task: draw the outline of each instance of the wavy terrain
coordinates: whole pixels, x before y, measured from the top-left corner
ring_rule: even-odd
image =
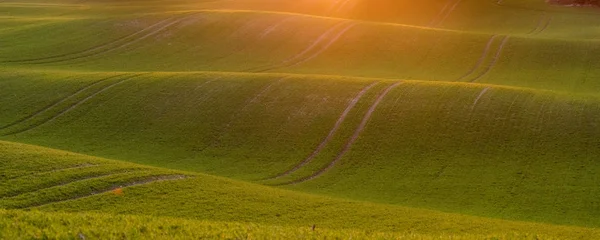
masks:
[[[0,225],[0,239],[25,238],[183,238],[296,238],[523,239],[595,239],[600,225],[599,185],[600,127],[600,62],[595,60],[600,50],[600,13],[596,8],[550,5],[541,0],[516,1],[440,0],[411,1],[405,0],[226,0],[222,1],[10,0],[0,1]],[[118,226],[106,221],[115,216],[132,224]],[[172,225],[164,235],[163,223]],[[37,225],[37,220],[50,223],[46,226]],[[21,225],[8,224],[18,218]]]

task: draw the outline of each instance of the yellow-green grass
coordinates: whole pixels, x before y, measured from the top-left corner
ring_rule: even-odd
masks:
[[[105,77],[115,77],[95,85],[99,77],[89,78],[89,83],[54,90],[71,92],[45,100],[35,98],[14,107],[23,117],[10,120],[15,123],[0,130],[5,139],[156,166],[195,171],[276,185],[308,181],[292,186],[292,189],[356,199],[502,218],[598,227],[598,179],[595,175],[600,133],[595,119],[600,115],[598,97],[566,93],[478,84],[348,78],[302,75],[207,73],[113,73]],[[313,153],[315,157],[288,175],[269,180],[297,166]],[[24,78],[15,84],[29,85]],[[342,113],[347,110],[347,116],[340,121]],[[349,107],[352,100],[356,100],[356,106]],[[358,99],[361,89],[366,92]],[[323,148],[315,152],[322,143]]]
[[[225,10],[202,10],[131,16],[64,21],[4,34],[3,41],[12,47],[1,49],[4,66],[13,69],[57,69],[81,71],[158,71],[176,72],[189,71],[264,72],[337,75],[368,77],[420,79],[424,80],[473,82],[577,92],[597,92],[599,85],[595,79],[599,74],[597,62],[592,59],[598,54],[597,40],[584,39],[594,35],[592,31],[578,32],[566,31],[559,25],[554,33],[538,20],[517,35],[464,32],[391,24],[372,23],[294,14],[255,11]],[[553,23],[562,21],[564,26],[580,25],[553,18]],[[571,35],[582,37],[572,40]]]
[[[8,210],[0,210],[0,228],[4,238],[32,235],[42,237],[45,232],[48,236],[67,237],[81,233],[88,237],[116,237],[112,234],[125,234],[132,237],[152,236],[162,230],[163,237],[191,234],[226,234],[252,234],[256,237],[281,237],[308,234],[308,238],[323,238],[331,236],[367,238],[390,238],[403,237],[433,239],[453,237],[461,239],[472,239],[497,237],[502,239],[521,238],[565,239],[598,236],[600,232],[596,229],[490,219],[389,205],[339,199],[300,193],[201,174],[152,168],[34,146],[2,141],[0,145],[2,160],[3,181],[12,177],[13,189],[20,186],[26,189],[32,184],[57,184],[47,177],[52,175],[65,181],[58,187],[52,187],[19,195],[23,200],[21,205],[13,205],[10,197],[1,197],[0,208],[34,208],[45,212],[31,212]],[[67,186],[76,187],[82,192],[98,186],[76,186],[79,181],[71,177],[77,174],[86,174],[94,166],[120,168],[125,171],[137,168],[185,177],[134,184],[123,183],[118,191],[111,191],[120,185],[99,189],[91,196],[75,194],[65,191]],[[64,197],[40,202],[56,194]],[[113,214],[132,214],[141,216],[122,216]],[[115,184],[104,180],[97,183]],[[311,229],[314,224],[317,230]]]
[[[456,236],[468,238],[525,236],[533,237],[542,232],[558,238],[593,237],[597,230],[487,219],[491,218],[599,228],[598,156],[600,107],[597,54],[598,19],[592,11],[547,6],[542,0],[520,1],[399,1],[383,0],[315,1],[241,0],[227,1],[108,1],[9,1],[0,3],[0,138],[130,162],[125,163],[6,142],[2,142],[0,208],[37,208],[55,211],[92,211],[305,227],[314,224],[328,228],[424,234],[428,237]]]
[[[0,148],[2,159],[0,177],[2,181],[0,185],[0,207],[5,208],[21,208],[41,206],[51,203],[66,201],[113,190],[122,187],[151,183],[157,181],[176,180],[186,178],[184,174],[173,171],[90,157],[84,157],[69,153],[3,142]]]
[[[177,218],[118,215],[95,213],[51,213],[34,211],[0,210],[0,239],[46,238],[51,239],[74,239],[81,238],[116,239],[221,239],[419,239],[423,240],[436,239],[562,239],[577,238],[578,234],[571,235],[567,234],[557,237],[546,233],[534,234],[514,232],[506,233],[499,232],[491,234],[475,234],[463,233],[441,234],[432,233],[428,234],[421,234],[409,232],[377,232],[366,230],[342,229],[324,229],[318,226],[314,230],[310,227],[288,227],[259,224],[190,220]]]

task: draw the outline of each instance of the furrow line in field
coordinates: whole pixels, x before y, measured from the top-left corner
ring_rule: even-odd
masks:
[[[481,74],[476,77],[469,82],[475,82],[477,81],[489,73],[491,70],[497,63],[499,59],[500,58],[504,48],[508,42],[510,38],[509,36],[505,36],[502,41],[496,52],[492,61]]]
[[[346,7],[348,4],[348,2],[349,4],[351,0],[346,0],[340,4],[338,4],[338,6],[332,13],[332,14],[337,13],[343,10],[345,6]]]
[[[113,192],[117,189],[121,188],[126,188],[138,186],[145,185],[158,182],[169,181],[181,180],[185,179],[190,178],[190,176],[182,175],[164,175],[160,176],[156,176],[144,180],[136,181],[120,185],[116,187],[113,186],[102,191],[94,192],[90,194],[76,196],[70,198],[57,201],[49,202],[43,204],[32,206],[26,208],[36,208],[41,207],[52,204],[60,203],[77,200],[85,198],[108,193]]]
[[[335,0],[328,9],[327,11],[327,15],[330,15],[336,11],[333,10],[337,9],[338,6],[344,1],[346,0]]]
[[[456,8],[462,1],[463,0],[458,0],[447,12],[440,20],[440,21],[435,24],[436,27],[438,27],[445,22],[448,17],[453,13]]]
[[[276,84],[286,79],[290,78],[288,75],[287,77],[283,77],[276,80],[264,87],[249,100],[244,103],[240,110],[235,111],[231,116],[225,125],[219,131],[219,135],[212,140],[211,143],[202,148],[201,152],[210,147],[218,146],[221,142],[224,137],[229,132],[233,125],[236,120],[239,120],[241,114],[247,110],[249,106],[253,104],[267,92]]]
[[[325,32],[318,37],[315,41],[301,52],[277,64],[271,65],[272,66],[261,67],[250,69],[247,71],[262,72],[271,70],[290,66],[305,58],[305,55],[318,48],[320,44],[327,40],[330,35],[334,34],[336,30],[341,27],[348,22],[341,22],[336,24],[330,28]]]
[[[116,175],[131,173],[133,172],[114,172],[112,173],[108,173],[106,174],[89,176],[71,181],[45,187],[36,189],[35,191],[29,192],[24,192],[8,196],[1,196],[0,199],[8,199],[18,197],[22,195],[45,190],[55,188],[62,187],[71,184],[83,182],[91,180],[99,179]]]
[[[540,30],[533,34],[535,34],[536,35],[541,33],[545,31],[549,26],[553,18],[551,17],[547,17],[543,26],[542,26]]]
[[[438,14],[432,19],[428,25],[430,27],[431,27],[435,26],[436,22],[440,19],[442,15],[446,12],[453,2],[452,0],[448,0],[447,2],[446,0],[446,4]]]
[[[7,125],[0,127],[0,130],[8,128],[18,124],[32,119],[44,113],[62,103],[91,88],[101,83],[109,80],[115,78],[123,76],[124,75],[116,75],[118,76],[113,76],[99,80],[87,86],[80,89],[74,93],[56,102],[55,103],[44,108],[24,118]]]
[[[292,66],[296,66],[309,61],[319,56],[324,52],[326,51],[335,43],[347,32],[355,26],[358,24],[354,23],[346,27],[332,38],[326,45],[317,52],[310,56],[298,62],[291,65],[290,67]]]
[[[156,35],[160,33],[164,30],[170,27],[188,19],[196,15],[189,16],[172,21],[167,24],[160,27],[140,37],[112,48],[105,49],[105,50],[80,56],[69,58],[56,60],[48,61],[35,62],[34,64],[55,63],[82,59],[86,58],[99,56],[105,54],[127,47],[133,44],[137,43],[146,39],[149,37]]]
[[[341,126],[344,122],[350,112],[357,104],[364,95],[378,83],[372,83],[361,90],[349,103],[346,108],[338,118],[336,122],[333,127],[325,138],[309,156],[301,162],[292,168],[274,177],[269,178],[264,180],[277,179],[288,175],[296,171],[312,161],[326,146],[333,138]]]
[[[36,61],[53,60],[76,55],[93,53],[93,52],[107,48],[109,48],[113,45],[128,41],[128,40],[144,33],[144,32],[151,31],[155,28],[159,27],[162,25],[167,24],[172,21],[174,21],[173,18],[168,18],[143,29],[123,37],[110,42],[80,51],[76,52],[67,53],[53,56],[38,58],[19,60],[11,60],[5,62],[17,63],[38,62]]]
[[[547,16],[545,15],[547,14],[543,14],[539,19],[537,25],[531,30],[526,34],[532,34],[536,33],[539,29],[541,29],[544,23]]]
[[[213,58],[206,60],[208,62],[214,62],[222,60],[244,51],[250,48],[261,40],[268,36],[274,31],[289,21],[295,18],[296,18],[296,16],[292,16],[284,19],[276,23],[271,25],[262,31],[262,33],[257,37],[256,37],[249,41],[244,42],[244,44],[238,47],[232,51],[224,55]]]
[[[73,104],[68,108],[60,112],[56,115],[53,117],[49,119],[20,130],[4,134],[3,136],[13,135],[26,132],[46,124],[51,122],[67,113],[74,109],[83,104],[94,97],[108,90],[129,80],[140,75],[134,75],[107,86],[97,91],[96,92],[80,101]]]
[[[485,60],[488,56],[492,46],[495,41],[499,36],[497,35],[493,35],[487,43],[487,44],[481,56],[476,63],[474,67],[470,69],[467,73],[456,80],[457,81],[461,81],[466,78],[470,76],[477,71],[485,61]]]
[[[311,175],[288,183],[286,184],[296,184],[312,180],[319,177],[328,171],[336,165],[346,153],[350,150],[353,145],[358,139],[360,135],[363,131],[367,125],[376,109],[382,101],[388,94],[392,90],[404,82],[398,82],[388,87],[377,97],[376,101],[372,104],[367,112],[364,116],[360,124],[356,129],[350,139],[346,143],[342,150],[341,150],[330,164]]]
[[[275,24],[270,26],[261,33],[259,38],[262,39],[270,34],[278,28],[280,27],[289,21],[296,18],[296,16],[291,16],[293,17],[288,17],[280,21]]]
[[[471,109],[471,114],[479,102],[482,97],[489,91],[491,87],[487,87],[483,89],[479,94],[473,103]]]
[[[504,118],[500,119],[501,121],[502,119],[502,127],[500,128],[504,129],[506,125],[506,123],[511,121],[511,113],[513,109],[515,104],[521,96],[520,94],[516,94],[508,108],[505,114],[504,113]]]
[[[92,172],[85,176],[74,176],[70,179],[64,179],[54,182],[45,182],[39,183],[36,189],[32,191],[25,191],[18,193],[10,193],[3,195],[0,192],[0,199],[4,199],[18,197],[18,196],[34,192],[37,192],[49,189],[61,187],[65,186],[70,184],[83,182],[118,175],[128,174],[145,171],[147,169],[139,168],[124,168],[118,169],[108,173],[104,172]]]
[[[541,33],[547,29],[550,24],[551,20],[552,22],[552,17],[547,15],[545,12],[540,18],[536,27],[526,34],[532,35],[536,35]]]
[[[13,177],[6,179],[7,181],[29,176],[37,176],[41,175],[50,174],[58,172],[75,170],[93,167],[102,166],[98,164],[80,164],[73,166],[69,166],[65,168],[55,169],[47,171],[30,173]]]

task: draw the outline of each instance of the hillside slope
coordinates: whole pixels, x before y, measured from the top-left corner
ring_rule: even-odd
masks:
[[[303,234],[320,238],[331,235],[364,237],[400,236],[434,238],[453,236],[466,239],[472,239],[478,236],[525,237],[545,236],[549,238],[575,238],[600,234],[596,229],[590,229],[488,219],[380,204],[343,200],[288,191],[201,174],[178,172],[177,179],[149,181],[137,184],[125,184],[108,191],[82,195],[64,190],[92,191],[92,185],[78,184],[85,180],[72,177],[76,175],[89,176],[92,171],[113,167],[112,171],[124,171],[136,165],[33,146],[1,141],[0,148],[3,163],[1,167],[3,183],[19,189],[17,197],[3,197],[0,202],[2,208],[35,208],[47,211],[66,211],[70,212],[91,211],[104,213],[84,214],[72,214],[12,211],[0,210],[0,229],[4,229],[2,237],[20,234],[40,236],[72,236],[81,232],[86,236],[124,234],[137,238],[154,232],[162,226],[169,229],[168,233],[186,236],[195,230],[202,230],[206,234],[262,234],[268,236]],[[151,215],[155,217],[116,216],[124,221],[114,221],[116,217],[105,213],[118,213]],[[49,196],[63,196],[69,199],[56,198],[38,207],[40,200]],[[115,184],[109,178],[95,177],[96,184]],[[41,190],[26,190],[32,184],[51,186]],[[18,206],[12,204],[14,198],[26,198],[30,200]],[[211,221],[199,222],[181,219],[163,218],[164,216]],[[307,226],[318,225],[318,232],[307,232]],[[138,166],[155,172],[176,173],[170,170],[152,169]],[[244,224],[218,223],[213,221],[248,222]],[[100,229],[93,227],[101,224],[109,224]],[[263,224],[289,227],[270,227]],[[65,232],[64,228],[70,228],[69,233]],[[204,231],[205,227],[214,230]],[[140,231],[145,227],[148,231]]]

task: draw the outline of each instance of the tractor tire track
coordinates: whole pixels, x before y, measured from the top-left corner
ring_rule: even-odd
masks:
[[[72,201],[94,196],[108,193],[112,192],[117,189],[122,188],[127,188],[137,186],[145,185],[157,182],[170,181],[181,180],[191,178],[190,176],[182,175],[163,175],[161,176],[151,177],[147,179],[128,183],[117,186],[109,187],[104,190],[96,192],[90,193],[92,194],[81,195],[65,199],[45,203],[26,207],[27,209],[34,208],[42,207],[47,205]]]
[[[292,184],[296,184],[312,180],[319,177],[328,171],[336,165],[347,152],[351,149],[352,145],[356,142],[370,120],[377,107],[388,94],[391,90],[402,84],[404,82],[397,82],[387,88],[380,94],[364,116],[360,124],[355,131],[352,137],[348,140],[343,148],[329,165],[313,174],[307,177],[302,178],[288,183],[286,185]]]
[[[471,116],[472,114],[472,113],[476,107],[480,100],[491,88],[492,87],[487,87],[483,89],[479,94],[473,103],[471,109]]]
[[[341,22],[336,24],[330,28],[325,32],[318,37],[311,45],[306,48],[301,52],[277,64],[269,66],[250,69],[246,71],[259,72],[263,72],[295,65],[307,58],[306,55],[310,53],[311,51],[316,50],[320,53],[326,50],[321,49],[317,50],[321,44],[327,40],[330,35],[335,34],[336,30],[343,27],[348,22]],[[349,30],[345,28],[338,31],[337,38],[333,37],[325,46],[331,46],[344,33]],[[312,57],[316,54],[309,56],[308,58]]]
[[[55,173],[59,172],[76,170],[93,167],[102,166],[103,165],[97,164],[91,164],[85,163],[87,164],[81,164],[73,166],[68,166],[64,168],[50,170],[46,171],[38,172],[28,173],[21,175],[19,175],[5,179],[3,180],[6,181],[22,178],[33,176],[37,176]]]
[[[94,97],[112,88],[140,75],[134,75],[107,86],[97,91],[91,95],[73,104],[69,107],[60,112],[56,115],[53,117],[39,123],[34,124],[24,129],[3,134],[3,136],[15,135],[16,134],[23,133],[44,125],[53,121],[59,117],[62,116],[67,113],[74,109],[83,104]]]
[[[256,43],[261,43],[259,42],[268,36],[273,32],[291,20],[296,18],[296,16],[292,16],[284,19],[270,26],[263,30],[261,34],[257,37],[256,37],[251,40],[246,41],[243,43],[245,44],[238,47],[229,53],[228,53],[224,55],[213,58],[206,60],[208,62],[215,62],[220,61],[224,59],[226,59],[236,54],[238,54],[252,48]]]
[[[372,83],[361,90],[350,102],[342,114],[338,118],[335,124],[326,137],[308,157],[298,164],[292,168],[274,177],[269,178],[264,180],[278,179],[282,177],[286,176],[296,171],[312,161],[327,145],[333,138],[351,111],[365,94],[378,83]]]
[[[58,63],[67,61],[78,60],[87,58],[100,56],[108,53],[122,49],[131,45],[137,43],[160,33],[166,29],[170,27],[186,20],[194,16],[196,16],[192,15],[172,21],[140,37],[124,43],[121,45],[115,46],[102,51],[97,52],[69,58],[49,61],[43,61],[32,63],[35,64]]]
[[[343,10],[348,4],[352,0],[346,0],[342,2],[340,3],[342,4],[337,4],[337,7],[332,11],[334,12],[330,12],[330,15],[337,13]]]
[[[355,26],[358,24],[354,23],[346,27],[337,34],[320,50],[312,55],[298,62],[291,65],[290,67],[299,65],[303,63],[307,62],[319,56],[326,51],[335,43],[347,32]]]
[[[553,19],[552,17],[548,17],[545,23],[541,29],[537,32],[535,33],[536,35],[541,33],[545,31],[549,26],[551,23]]]
[[[503,51],[510,38],[509,36],[505,36],[502,41],[496,52],[492,61],[485,69],[484,72],[483,72],[469,82],[475,82],[477,81],[489,73],[491,70],[497,63],[500,58]]]
[[[118,76],[113,76],[99,80],[85,87],[80,89],[74,93],[58,101],[53,104],[46,107],[26,117],[2,127],[0,127],[0,131],[1,130],[14,126],[18,124],[32,119],[44,113],[62,103],[83,92],[103,82],[116,78],[123,76],[124,75],[116,75]]]
[[[547,15],[548,14],[544,14],[539,20],[538,23],[534,29],[527,33],[529,35],[537,35],[541,33],[547,29],[550,24],[552,20],[552,17]]]
[[[446,13],[436,24],[433,25],[436,27],[438,27],[445,22],[448,17],[454,12],[456,8],[463,0],[457,0],[455,3]]]
[[[481,56],[473,68],[469,70],[466,74],[457,79],[456,81],[461,81],[464,79],[468,77],[477,71],[485,61],[485,60],[488,56],[492,46],[495,41],[499,36],[500,35],[493,35],[487,43],[487,44]]]
[[[43,61],[48,60],[52,60],[61,58],[68,57],[75,55],[92,53],[96,51],[111,47],[111,45],[118,44],[131,38],[144,33],[162,25],[170,21],[174,18],[168,18],[136,32],[126,36],[113,41],[80,51],[52,56],[47,57],[37,58],[19,60],[15,60],[5,61],[8,63],[23,63]]]
[[[436,22],[438,22],[441,17],[448,9],[452,3],[453,2],[452,0],[448,0],[446,3],[446,4],[438,14],[432,19],[428,25],[430,27],[431,27],[435,26]]]
[[[146,169],[139,167],[133,168],[123,168],[115,169],[106,172],[102,172],[103,169],[98,169],[98,172],[91,172],[84,176],[68,176],[54,182],[50,181],[40,183],[35,186],[26,186],[20,190],[24,191],[18,192],[0,193],[0,200],[14,198],[20,196],[54,188],[63,187],[70,184],[84,182],[86,181],[99,179],[107,177],[116,176],[127,174],[145,172]]]

